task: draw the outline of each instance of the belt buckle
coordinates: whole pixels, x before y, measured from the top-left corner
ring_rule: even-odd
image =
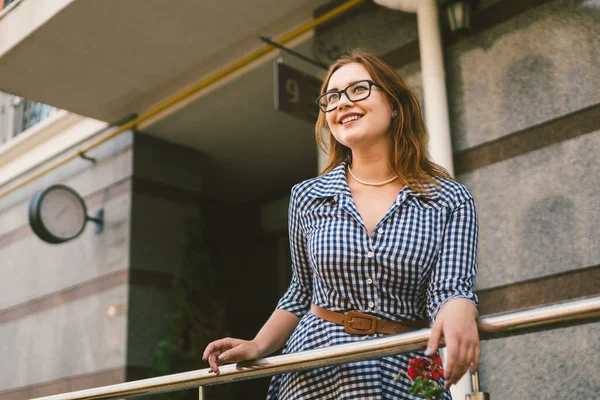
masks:
[[[374,316],[356,311],[350,311],[345,313],[344,320],[344,325],[345,332],[351,334],[355,334],[370,335],[375,333],[377,325],[377,320],[375,316]]]

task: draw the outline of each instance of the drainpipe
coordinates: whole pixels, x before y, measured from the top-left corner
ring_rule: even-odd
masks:
[[[425,121],[429,132],[429,152],[434,161],[445,168],[453,175],[454,170],[452,152],[444,65],[437,2],[433,0],[374,0],[375,3],[388,8],[417,14],[421,70],[423,84]]]
[[[423,84],[425,121],[429,132],[429,152],[434,162],[446,168],[453,176],[454,172],[446,86],[442,44],[439,23],[438,8],[436,0],[373,0],[379,5],[400,11],[416,13],[417,17],[422,80]],[[467,372],[460,381],[450,388],[453,399],[465,399],[472,391],[470,372]],[[445,357],[445,349],[441,349],[442,357]]]

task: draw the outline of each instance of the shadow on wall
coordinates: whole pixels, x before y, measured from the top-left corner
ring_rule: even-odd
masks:
[[[511,65],[502,84],[503,88],[502,92],[504,97],[504,115],[525,118],[520,125],[525,126],[530,126],[545,118],[550,109],[556,115],[560,113],[555,100],[557,95],[556,84],[556,70],[552,60],[542,55],[534,54],[519,60]]]
[[[547,265],[560,265],[581,266],[582,261],[580,252],[575,247],[574,239],[576,235],[576,208],[572,199],[560,195],[548,197],[533,203],[529,208],[524,216],[520,230],[522,237],[522,258],[527,261],[522,265],[528,265],[539,270],[534,272],[536,276],[546,275],[553,272],[545,270]],[[562,260],[558,264],[557,260]]]

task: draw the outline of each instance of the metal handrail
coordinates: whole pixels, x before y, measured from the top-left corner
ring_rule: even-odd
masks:
[[[317,368],[382,357],[407,352],[424,349],[432,330],[428,328],[412,332],[308,351],[271,357],[254,361],[220,367],[220,377],[208,372],[208,368],[194,371],[61,394],[40,398],[36,400],[69,400],[122,398],[146,394],[153,394],[197,387],[205,386],[270,376],[286,372]],[[478,325],[481,339],[486,340],[566,326],[592,322],[600,320],[600,296],[526,310],[479,318]]]

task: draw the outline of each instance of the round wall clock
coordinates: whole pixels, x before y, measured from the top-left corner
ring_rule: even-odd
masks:
[[[99,211],[95,218],[87,217],[87,208],[82,198],[72,189],[64,185],[57,184],[49,187],[37,193],[32,199],[29,206],[29,221],[34,233],[43,240],[49,243],[56,244],[65,242],[74,239],[82,233],[88,220],[96,222],[97,226],[96,232],[102,231],[103,210]]]

